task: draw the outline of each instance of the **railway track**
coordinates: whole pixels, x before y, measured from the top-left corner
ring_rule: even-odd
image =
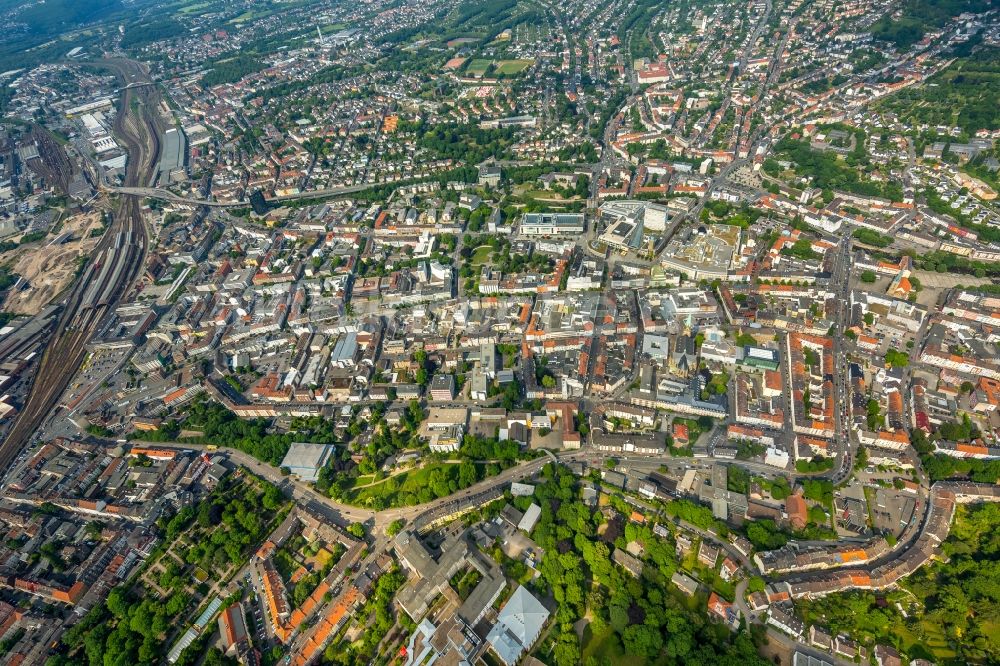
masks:
[[[92,260],[74,285],[67,299],[55,331],[44,352],[27,400],[6,438],[0,445],[0,469],[4,475],[16,457],[57,407],[57,401],[86,357],[86,346],[98,331],[105,318],[116,306],[140,274],[148,246],[148,239],[137,197],[122,197],[116,209],[113,222],[93,251]],[[129,156],[125,184],[134,187],[149,181],[159,159],[161,126],[156,110],[160,94],[154,85],[127,85],[136,83],[149,84],[148,75],[139,63],[125,60],[116,60],[100,63],[117,74],[122,83],[120,103],[114,126],[114,134],[127,148]]]

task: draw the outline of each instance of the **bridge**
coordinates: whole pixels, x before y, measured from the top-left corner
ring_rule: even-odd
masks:
[[[181,196],[162,188],[150,187],[105,187],[106,191],[117,194],[144,197],[193,206],[205,206],[223,208],[244,208],[250,205],[248,201],[218,201]],[[307,199],[331,198],[345,195],[392,183],[377,182],[302,192],[267,199],[267,203],[279,203]]]

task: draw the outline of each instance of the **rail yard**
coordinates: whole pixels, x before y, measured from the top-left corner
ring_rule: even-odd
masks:
[[[86,355],[86,345],[99,331],[106,315],[116,306],[140,272],[148,245],[147,233],[143,222],[139,198],[122,197],[115,211],[112,225],[99,244],[67,298],[55,332],[43,355],[28,399],[0,449],[0,467],[7,467],[47,417],[60,415],[53,408]],[[140,64],[124,60],[110,60],[100,63],[115,73],[123,84],[113,133],[127,146],[130,157],[125,181],[130,187],[148,182],[158,159],[162,126],[156,110],[160,98],[156,86],[130,84],[148,82],[148,73]]]

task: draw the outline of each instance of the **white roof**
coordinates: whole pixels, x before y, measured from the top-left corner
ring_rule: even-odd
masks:
[[[497,654],[505,664],[514,664],[523,653],[528,650],[538,637],[549,616],[549,612],[524,586],[519,586],[500,612],[496,623],[486,638]]]
[[[532,503],[524,514],[518,525],[518,529],[525,531],[526,533],[530,533],[540,518],[541,509],[539,505]]]
[[[330,444],[300,443],[292,443],[287,453],[282,461],[281,466],[286,467],[294,471],[305,470],[317,470],[323,466],[334,447]]]

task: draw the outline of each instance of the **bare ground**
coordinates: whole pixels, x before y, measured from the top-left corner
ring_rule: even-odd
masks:
[[[26,315],[34,315],[54,299],[71,283],[77,264],[77,258],[92,251],[99,241],[99,237],[89,238],[90,230],[99,228],[101,224],[100,213],[93,212],[66,218],[61,230],[72,234],[73,239],[61,245],[50,245],[52,236],[34,245],[19,248],[0,254],[0,265],[9,266],[13,272],[27,280],[29,285],[26,289],[8,293],[7,297],[2,306],[3,311]]]

